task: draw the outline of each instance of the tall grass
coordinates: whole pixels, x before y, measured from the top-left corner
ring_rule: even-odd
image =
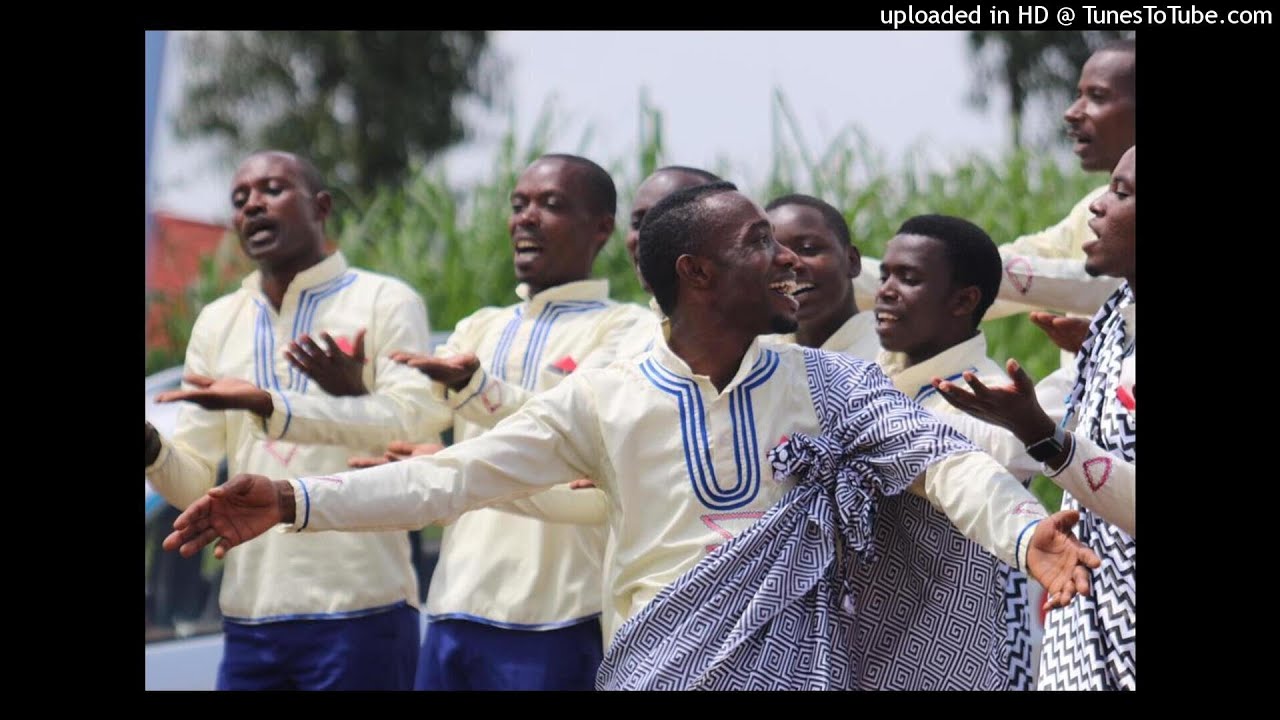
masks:
[[[1048,153],[1010,152],[994,158],[981,154],[939,156],[928,147],[915,147],[893,166],[860,129],[847,125],[821,147],[804,136],[782,92],[775,92],[772,110],[772,161],[763,187],[738,186],[762,204],[783,193],[802,192],[819,196],[843,211],[862,254],[879,258],[902,220],[920,213],[943,213],[967,218],[987,230],[998,244],[1054,224],[1101,179],[1058,167]],[[507,225],[510,192],[520,171],[543,152],[569,147],[581,153],[590,146],[590,127],[573,143],[557,135],[558,122],[551,107],[546,105],[523,136],[513,118],[484,178],[466,187],[451,181],[440,163],[419,168],[405,184],[377,192],[362,207],[351,201],[339,203],[329,229],[331,235],[353,265],[399,277],[418,290],[427,301],[433,329],[448,329],[479,307],[514,303],[514,277]],[[595,276],[609,278],[615,299],[645,302],[622,242],[630,203],[638,182],[662,164],[688,164],[687,159],[668,157],[663,142],[663,114],[642,95],[638,104],[639,134],[629,157],[596,160],[611,172],[620,190],[617,229],[595,264]],[[180,347],[148,355],[148,372],[180,362],[194,316],[206,302],[234,288],[246,266],[236,252],[222,252],[204,263],[200,282],[181,300],[171,331]],[[1016,356],[1037,379],[1052,371],[1058,364],[1058,351],[1021,315],[985,323],[990,352],[998,360]],[[1049,507],[1057,508],[1061,492],[1042,478],[1035,488]],[[736,182],[733,160],[711,169]],[[238,260],[240,272],[228,273],[228,265]]]

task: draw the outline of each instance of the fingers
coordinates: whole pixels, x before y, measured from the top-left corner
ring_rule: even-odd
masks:
[[[327,339],[330,349],[323,348],[317,343],[308,334],[304,334],[295,342],[299,345],[310,355],[317,358],[323,357],[327,358],[331,355],[332,349],[336,349],[336,345],[334,345],[331,338]]]
[[[1080,562],[1087,567],[1095,569],[1101,567],[1101,558],[1090,548],[1082,544],[1080,552]]]
[[[1031,322],[1045,332],[1048,333],[1052,330],[1054,324],[1055,318],[1060,317],[1051,313],[1039,311],[1034,311],[1028,314]]]
[[[355,335],[352,357],[362,363],[366,362],[365,349],[364,344],[366,332],[366,328],[361,328]]]
[[[1088,595],[1090,592],[1089,573],[1084,567],[1078,566],[1073,569],[1072,578],[1074,582],[1074,589],[1077,595]]]
[[[412,457],[432,455],[444,449],[444,445],[437,443],[424,443],[416,446],[410,454]]]
[[[225,538],[220,539],[215,547],[214,554],[216,559],[224,559],[226,554],[226,553],[235,545]]]
[[[1061,510],[1051,515],[1052,521],[1054,525],[1065,533],[1070,534],[1070,531],[1079,520],[1079,512],[1075,510],[1068,509]]]
[[[969,371],[964,371],[963,377],[973,394],[977,398],[984,398],[989,396],[991,391],[981,382],[973,372]]]
[[[178,390],[162,392],[155,397],[155,403],[166,403],[194,399],[198,391]]]
[[[354,468],[360,469],[379,466],[387,463],[388,461],[385,457],[357,456],[353,456],[348,459],[348,466]]]
[[[1007,372],[1014,382],[1015,387],[1022,392],[1034,395],[1035,389],[1035,383],[1022,367],[1016,359],[1010,358],[1006,364],[1006,368]]]
[[[308,360],[304,360],[300,353],[296,354],[292,346],[284,351],[285,356],[292,366],[309,375],[313,374],[313,369]]]
[[[404,441],[393,441],[387,445],[387,452],[398,455],[411,455],[417,447],[416,443]]]
[[[214,528],[209,528],[198,534],[195,538],[183,543],[179,548],[180,555],[185,558],[189,558],[199,553],[204,547],[218,538],[218,533]]]
[[[190,374],[185,374],[183,378],[184,382],[194,385],[200,388],[206,388],[213,384],[215,380],[207,376],[192,373]]]
[[[391,359],[398,363],[407,365],[416,369],[422,370],[425,368],[432,367],[440,361],[436,358],[421,354],[399,351],[390,354]]]

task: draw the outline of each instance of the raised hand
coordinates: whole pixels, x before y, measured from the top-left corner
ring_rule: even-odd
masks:
[[[1066,606],[1077,594],[1090,595],[1089,569],[1100,567],[1101,561],[1097,554],[1078,540],[1071,529],[1079,520],[1079,512],[1072,510],[1064,510],[1049,516],[1036,525],[1030,540],[1027,561],[1028,573],[1046,589],[1046,608]]]
[[[1030,320],[1046,334],[1056,346],[1073,354],[1079,351],[1088,335],[1089,323],[1088,319],[1055,315],[1051,313],[1037,311],[1029,313]]]
[[[364,346],[365,332],[363,328],[356,333],[351,355],[344,352],[326,331],[320,334],[324,347],[305,334],[291,343],[284,353],[291,365],[314,380],[327,394],[337,397],[365,395],[368,391],[363,381],[363,368],[366,362]]]
[[[1014,384],[988,387],[982,384],[972,372],[965,372],[963,376],[971,391],[967,391],[951,382],[935,377],[931,383],[950,404],[980,420],[1008,429],[1026,444],[1034,442],[1049,436],[1054,432],[1055,424],[1039,405],[1035,392],[1035,384],[1014,358],[1010,359],[1005,367]]]
[[[189,374],[184,376],[184,381],[196,387],[191,390],[184,389],[162,392],[156,398],[156,402],[163,403],[182,401],[192,402],[208,410],[245,410],[253,412],[265,418],[270,417],[273,409],[270,394],[247,381],[236,378],[224,378],[214,379],[203,375]]]
[[[467,385],[481,365],[475,353],[463,353],[443,358],[424,354],[396,351],[389,356],[396,362],[410,366],[429,376],[433,380],[441,383],[455,390],[459,390]]]
[[[442,450],[444,446],[438,443],[426,443],[416,444],[403,441],[396,441],[389,444],[387,449],[382,456],[377,457],[365,456],[355,456],[348,459],[349,466],[353,468],[364,468],[373,467],[419,455],[430,455]]]
[[[214,553],[217,558],[223,558],[228,550],[265,532],[278,523],[294,520],[292,486],[286,481],[274,481],[264,476],[240,474],[224,484],[213,488],[182,512],[174,522],[174,531],[164,539],[162,547],[167,551],[178,550],[183,557],[191,557],[212,542],[217,541]]]

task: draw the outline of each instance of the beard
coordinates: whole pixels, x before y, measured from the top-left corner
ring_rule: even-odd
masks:
[[[795,316],[775,315],[771,317],[769,322],[771,334],[788,334],[796,332],[798,328],[798,322]]]

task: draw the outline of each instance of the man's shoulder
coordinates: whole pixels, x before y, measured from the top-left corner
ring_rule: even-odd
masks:
[[[196,323],[203,324],[225,320],[236,313],[246,305],[253,303],[253,294],[245,288],[241,287],[231,292],[221,296],[205,305],[197,316]]]
[[[361,268],[351,267],[347,271],[358,279],[362,285],[377,292],[380,298],[395,303],[414,301],[424,302],[421,294],[402,279],[382,273],[368,270]]]

